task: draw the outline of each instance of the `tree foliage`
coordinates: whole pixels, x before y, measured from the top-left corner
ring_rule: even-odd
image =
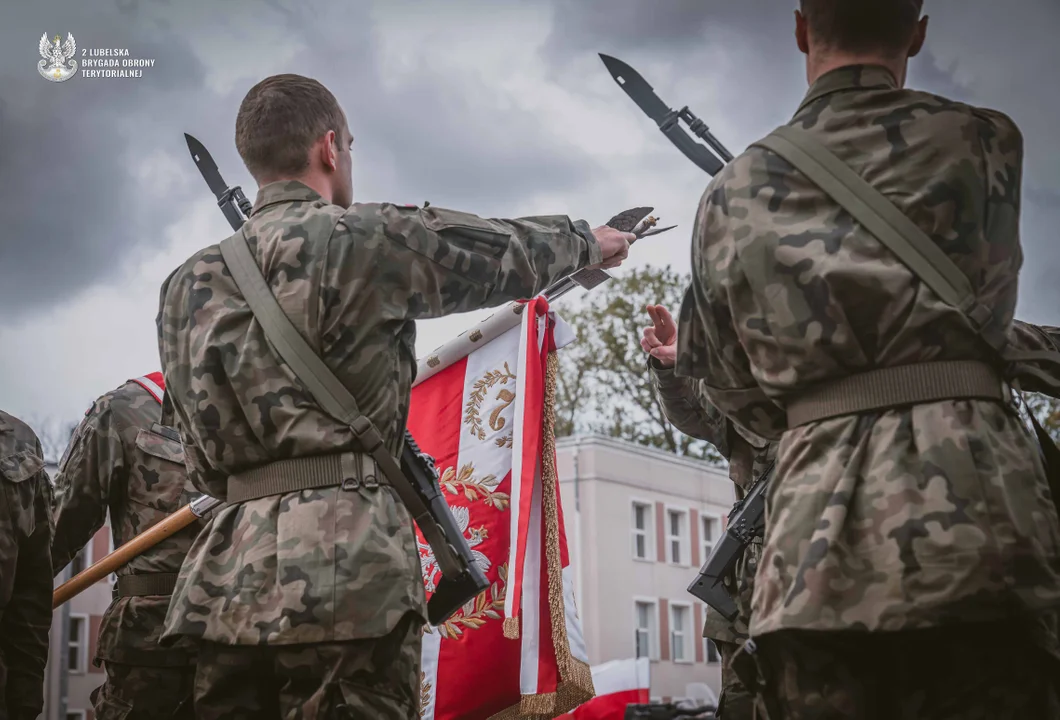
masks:
[[[651,324],[644,307],[649,304],[664,304],[676,317],[689,277],[667,268],[651,267],[626,271],[586,295],[578,306],[561,310],[561,315],[576,330],[578,341],[561,350],[557,395],[556,435],[567,435],[588,432],[606,435],[688,456],[717,461],[722,459],[711,444],[683,435],[666,420],[661,404],[651,385],[646,356],[639,344],[642,329]]]
[[[41,421],[32,417],[25,421],[34,431],[40,441],[42,448],[43,458],[47,463],[57,465],[65,452],[79,421],[67,420],[59,420],[50,417]]]
[[[1060,442],[1060,400],[1036,393],[1026,393],[1022,396],[1026,404],[1042,426],[1056,442]]]

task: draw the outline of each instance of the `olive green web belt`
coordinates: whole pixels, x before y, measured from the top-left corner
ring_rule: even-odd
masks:
[[[233,504],[270,496],[305,490],[338,486],[353,490],[363,485],[370,488],[386,484],[385,478],[379,471],[374,458],[362,453],[349,452],[299,457],[275,461],[229,477],[227,483],[227,502]]]
[[[120,597],[151,596],[167,596],[173,593],[178,575],[177,573],[145,573],[124,576],[117,578],[117,592]]]
[[[804,392],[786,402],[788,427],[791,428],[840,416],[950,399],[981,399],[1005,402],[1009,399],[1006,387],[996,370],[988,364],[977,361],[940,361],[880,368],[828,382]]]

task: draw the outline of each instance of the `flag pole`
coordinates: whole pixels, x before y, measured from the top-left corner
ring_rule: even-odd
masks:
[[[135,537],[58,587],[53,594],[53,609],[62,605],[92,585],[103,579],[142,553],[185,528],[214,508],[222,504],[221,500],[204,494]]]

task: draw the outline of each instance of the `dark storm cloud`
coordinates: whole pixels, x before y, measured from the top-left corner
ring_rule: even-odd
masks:
[[[205,79],[229,60],[267,60],[274,49],[257,38],[251,28],[269,24],[305,46],[282,70],[309,75],[329,85],[346,108],[356,137],[355,184],[359,199],[462,205],[486,213],[489,207],[547,188],[561,191],[579,186],[601,170],[586,164],[577,149],[545,134],[534,120],[517,110],[470,104],[452,88],[461,80],[440,76],[428,66],[395,88],[382,87],[370,8],[335,15],[334,6],[302,4],[299,13],[282,3],[140,3],[129,0],[108,4],[67,1],[61,11],[26,2],[5,10],[0,39],[0,213],[6,234],[0,249],[0,299],[6,322],[45,305],[62,302],[87,287],[117,277],[127,256],[161,246],[164,228],[179,217],[188,200],[207,192],[189,161],[180,167],[187,181],[165,196],[148,191],[131,171],[161,148],[183,163],[187,158],[182,132],[192,132],[210,148],[227,180],[254,189],[232,145],[234,118],[241,97],[262,74],[239,82],[219,97]],[[73,33],[80,47],[129,47],[133,55],[155,58],[157,64],[138,80],[90,80],[78,77],[61,84],[46,83],[36,72],[36,46],[41,33]],[[193,51],[189,36],[199,28],[229,31],[231,40],[207,54]],[[475,42],[473,29],[450,38],[454,45]]]
[[[317,77],[333,90],[347,111],[355,135],[354,182],[358,200],[429,201],[493,215],[538,192],[560,193],[608,183],[616,167],[673,168],[673,176],[698,184],[703,177],[657,132],[642,159],[622,158],[605,168],[520,108],[501,107],[472,75],[446,74],[429,62],[393,82],[385,82],[374,11],[405,12],[417,19],[436,17],[443,30],[429,39],[429,58],[474,51],[481,39],[477,18],[508,9],[466,2],[358,4],[353,11],[323,2],[92,2],[9,3],[0,32],[0,206],[5,233],[0,245],[0,299],[7,321],[38,307],[63,302],[85,288],[117,277],[127,256],[161,247],[164,229],[207,191],[187,157],[182,132],[192,132],[210,148],[227,180],[254,190],[232,143],[235,113],[246,89],[267,72],[290,71]],[[602,68],[583,62],[600,51],[616,55],[640,69],[669,104],[690,106],[734,152],[787,119],[804,91],[804,68],[792,37],[794,0],[553,0],[552,31],[539,53],[550,69],[549,81],[576,93],[621,94]],[[1060,94],[1045,91],[1060,60],[1056,47],[1036,37],[1033,55],[1018,42],[1019,32],[1040,32],[1060,15],[1053,0],[1028,0],[1005,12],[985,0],[931,0],[932,34],[925,55],[912,63],[911,82],[928,90],[1006,110],[1024,127],[1028,148],[1024,244],[1039,281],[1026,270],[1024,287],[1040,305],[1060,305],[1060,284],[1054,283],[1059,252],[1050,237],[1060,218],[1053,193],[1060,180],[1060,143],[1053,133],[1060,117]],[[80,47],[117,46],[158,61],[145,78],[136,81],[75,79],[57,86],[42,80],[34,68],[39,34],[73,32]],[[178,162],[183,181],[162,191],[141,182],[133,171],[161,148]],[[271,62],[277,49],[254,30],[264,28],[302,46],[281,69]],[[220,91],[209,80],[231,63],[251,69]],[[199,32],[210,28],[221,40],[195,44]],[[627,111],[653,133],[650,122],[629,102]],[[519,43],[519,27],[512,27],[512,43]]]
[[[168,110],[176,98],[189,98],[202,81],[203,69],[182,40],[162,28],[141,28],[131,34],[114,6],[75,2],[59,13],[39,3],[16,3],[5,8],[0,43],[0,206],[4,235],[0,250],[0,302],[7,317],[69,296],[93,282],[105,279],[120,269],[125,251],[133,245],[158,243],[157,229],[176,217],[179,203],[141,195],[132,172],[175,131]],[[72,32],[79,50],[88,47],[129,47],[132,54],[156,59],[156,64],[143,79],[87,81],[79,76],[58,85],[43,80],[36,71],[38,40],[44,32],[51,36]]]

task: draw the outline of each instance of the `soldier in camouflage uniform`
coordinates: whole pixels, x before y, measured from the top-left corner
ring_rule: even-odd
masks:
[[[775,483],[768,497],[766,538],[754,589],[749,644],[762,675],[770,718],[1053,718],[1057,715],[1056,662],[1034,623],[1060,604],[1060,527],[1037,445],[1007,401],[964,396],[788,424],[787,411],[804,405],[805,393],[877,368],[960,360],[965,368],[994,358],[962,312],[938,299],[911,271],[824,192],[774,152],[755,144],[718,173],[702,197],[693,238],[692,282],[682,304],[675,373],[700,380],[710,402],[742,429],[780,443]],[[790,123],[823,143],[923,229],[967,276],[981,305],[993,311],[983,330],[988,338],[1004,338],[1011,327],[1022,255],[1018,238],[1022,137],[1005,115],[903,88],[907,60],[921,48],[927,29],[916,0],[803,0],[795,34],[808,59],[809,92]]]
[[[0,411],[0,720],[35,720],[43,709],[43,681],[48,652],[48,637],[51,623],[52,573],[48,549],[52,532],[50,524],[51,487],[44,465],[42,449],[39,440],[31,429],[13,416]]]
[[[754,436],[735,425],[712,405],[698,382],[674,374],[673,368],[676,360],[677,327],[669,311],[664,306],[649,305],[647,309],[653,325],[644,330],[641,346],[650,355],[648,366],[652,383],[662,403],[667,420],[684,434],[710,442],[728,462],[730,478],[734,482],[736,499],[742,499],[755,480],[765,471],[776,454],[777,444]],[[746,639],[751,616],[751,603],[754,576],[761,558],[762,549],[761,538],[756,538],[748,547],[724,582],[738,609],[738,616],[732,622],[707,605],[703,635],[713,641],[722,656],[722,685],[717,715],[725,720],[755,720],[754,695],[738,677],[731,664],[736,651]]]
[[[224,499],[270,472],[274,489],[303,468],[338,456],[346,478],[297,492],[261,490],[262,496],[223,507],[194,544],[182,568],[166,624],[166,637],[189,636],[199,641],[200,657],[194,699],[198,718],[416,717],[419,703],[421,629],[425,620],[425,594],[411,517],[367,455],[360,452],[350,425],[327,415],[272,350],[227,271],[216,244],[195,254],[163,283],[158,324],[161,360],[182,430],[192,480],[200,490]],[[396,459],[401,449],[415,371],[415,320],[494,306],[531,296],[580,267],[620,264],[634,236],[559,216],[496,220],[434,207],[352,204],[351,137],[344,114],[333,96],[318,82],[290,74],[262,80],[245,97],[236,120],[237,148],[260,188],[244,233],[270,287],[290,319],[356,399]]]
[[[160,403],[164,382],[160,373],[128,382],[97,399],[75,431],[56,478],[55,535],[51,549],[53,568],[61,569],[89,542],[109,514],[114,546],[119,547],[191,501],[198,494],[188,481],[179,435],[172,427],[172,410]],[[105,667],[106,682],[92,693],[96,719],[192,718],[191,698],[195,661],[192,642],[184,640],[169,648],[158,647],[171,593],[184,556],[206,521],[201,519],[134,558],[116,572],[115,598],[101,621],[95,664]]]
[[[736,496],[739,500],[775,457],[778,444],[754,437],[735,425],[711,404],[700,382],[675,374],[677,328],[668,310],[662,306],[647,306],[652,325],[644,330],[641,346],[650,356],[648,367],[652,383],[662,403],[668,421],[686,435],[709,441],[729,463],[730,477],[735,485]],[[725,582],[736,603],[739,613],[732,622],[713,609],[707,606],[703,635],[714,642],[722,656],[722,691],[719,698],[718,717],[728,720],[755,719],[754,696],[737,675],[732,666],[732,659],[742,643],[748,638],[754,578],[762,553],[762,543],[756,539],[746,550]],[[1015,321],[1011,333],[1012,346],[1031,351],[1060,351],[1060,329]],[[1038,390],[1056,397],[1055,386],[1030,386],[1028,390]],[[1045,632],[1056,632],[1051,619],[1046,618]],[[764,717],[762,708],[758,708],[758,720]]]

